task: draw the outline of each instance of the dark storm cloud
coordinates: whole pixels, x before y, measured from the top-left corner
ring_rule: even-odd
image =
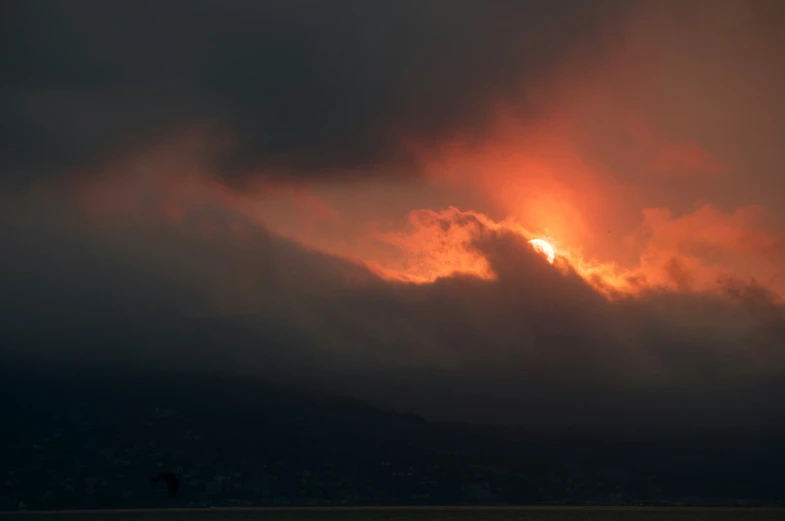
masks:
[[[492,421],[523,425],[533,430],[567,429],[572,432],[661,434],[712,431],[712,436],[783,426],[785,355],[781,347],[785,313],[762,289],[744,286],[730,289],[728,298],[703,294],[655,293],[609,302],[575,274],[556,271],[517,237],[481,228],[475,246],[485,256],[499,277],[495,282],[456,276],[421,286],[387,282],[344,260],[311,252],[267,232],[224,209],[204,208],[174,227],[153,223],[82,231],[89,226],[51,206],[42,219],[40,210],[13,211],[15,219],[4,219],[1,232],[0,309],[4,318],[3,355],[56,359],[73,364],[100,360],[141,361],[149,365],[207,365],[215,371],[244,371],[289,384],[355,396],[439,418]],[[204,234],[206,224],[234,233]]]
[[[8,180],[78,171],[195,127],[212,129],[211,140],[218,144],[217,166],[229,176],[269,167],[283,174],[338,175],[373,167],[400,167],[407,164],[401,138],[425,142],[481,128],[496,102],[506,102],[528,111],[526,85],[553,72],[570,53],[579,52],[585,66],[603,50],[605,30],[619,14],[619,2],[547,1],[492,2],[404,0],[392,2],[291,0],[281,1],[85,1],[65,2],[34,0],[3,3],[3,28],[1,141],[3,176]]]

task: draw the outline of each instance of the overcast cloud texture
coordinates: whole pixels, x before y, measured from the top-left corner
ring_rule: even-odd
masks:
[[[4,2],[0,127],[0,344],[4,357],[59,361],[66,372],[73,364],[129,360],[250,372],[281,383],[358,397],[435,418],[516,424],[536,430],[625,434],[778,432],[785,427],[785,252],[782,203],[785,126],[785,10],[780,2],[430,1],[81,1],[30,1]],[[558,250],[553,266],[526,243],[533,236],[547,237]]]

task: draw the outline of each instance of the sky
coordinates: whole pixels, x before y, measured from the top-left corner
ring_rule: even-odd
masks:
[[[457,0],[340,1],[72,1],[4,1],[0,135],[0,344],[5,356],[61,363],[63,367],[106,361],[167,367],[185,364],[343,394],[440,419],[491,422],[579,432],[738,433],[785,426],[785,213],[785,6],[776,0],[470,2]],[[545,239],[557,253],[552,264],[528,242]]]

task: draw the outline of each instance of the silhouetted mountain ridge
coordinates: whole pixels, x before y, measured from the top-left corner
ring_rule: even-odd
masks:
[[[176,472],[181,484],[176,504],[196,506],[235,504],[260,505],[312,504],[581,503],[626,504],[640,502],[751,504],[781,501],[785,455],[782,442],[727,446],[707,443],[651,444],[595,439],[547,439],[530,436],[517,430],[490,426],[435,424],[417,416],[379,408],[357,400],[280,388],[246,376],[216,375],[184,368],[163,370],[140,367],[24,367],[7,364],[0,368],[0,390],[11,399],[2,402],[3,424],[15,426],[2,432],[4,487],[3,508],[15,508],[21,498],[31,508],[65,508],[166,506],[171,501],[151,490],[150,477],[162,471]]]

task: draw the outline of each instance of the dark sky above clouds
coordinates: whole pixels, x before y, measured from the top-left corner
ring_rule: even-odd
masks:
[[[193,127],[229,136],[215,159],[221,171],[232,177],[271,166],[297,175],[328,176],[347,171],[369,176],[369,168],[402,167],[408,163],[402,139],[436,141],[462,129],[474,133],[487,124],[492,103],[503,97],[527,110],[526,82],[553,72],[563,58],[576,52],[589,63],[608,41],[607,24],[621,15],[620,2],[541,1],[511,2],[431,1],[371,2],[344,0],[328,3],[309,0],[279,1],[198,1],[187,4],[169,0],[160,2],[80,1],[69,3],[42,1],[6,3],[5,27],[3,142],[5,166],[21,171],[15,176],[56,175],[64,169],[78,169],[155,142],[170,133]]]
[[[0,341],[2,356],[59,361],[64,369],[95,361],[141,361],[155,365],[190,364],[348,395],[443,419],[494,422],[579,432],[734,433],[785,428],[785,250],[782,196],[785,65],[781,48],[785,11],[779,2],[396,1],[56,2],[4,2],[0,129]],[[552,266],[526,243],[533,236],[552,242],[558,258]]]

